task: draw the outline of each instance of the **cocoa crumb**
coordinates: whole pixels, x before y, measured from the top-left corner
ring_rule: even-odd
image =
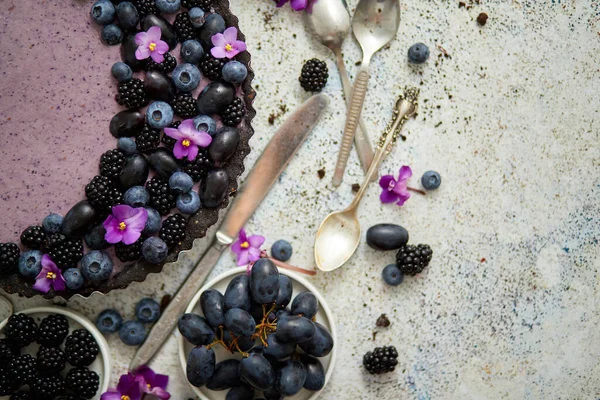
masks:
[[[354,183],[353,185],[352,183],[352,191],[353,193],[357,193],[360,189],[360,185],[358,183]]]
[[[377,327],[388,327],[390,326],[390,322],[386,315],[387,314],[381,314],[381,316],[377,319],[376,324]]]
[[[272,113],[269,115],[268,122],[271,125],[273,125],[276,118],[276,115]]]
[[[377,331],[373,331],[372,334],[372,340],[374,341],[376,340],[376,336],[378,332]]]
[[[466,6],[465,2],[462,2],[462,1],[458,3],[458,7],[460,8],[464,8]]]
[[[479,25],[484,26],[486,23],[488,19],[488,15],[485,13],[480,13],[477,18],[477,23],[478,21]]]
[[[163,312],[171,301],[172,297],[170,294],[165,294],[161,299],[160,304],[160,308],[161,312]]]
[[[487,261],[485,257],[484,257],[480,259],[480,262],[483,263]]]
[[[324,168],[322,168],[317,171],[317,176],[318,174],[319,179],[323,179],[325,175],[325,171]]]

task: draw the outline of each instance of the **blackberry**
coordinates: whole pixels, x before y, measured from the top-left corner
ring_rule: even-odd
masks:
[[[4,365],[12,359],[20,354],[20,348],[7,339],[0,339],[0,365]]]
[[[174,214],[163,221],[162,226],[159,232],[159,237],[166,243],[169,248],[171,248],[183,241],[185,237],[185,230],[187,225],[187,221],[185,217],[181,214],[177,213],[178,214]]]
[[[0,396],[4,396],[8,395],[14,391],[17,387],[17,383],[13,381],[10,377],[8,373],[8,366],[4,364],[0,364]]]
[[[47,238],[45,246],[46,247],[46,251],[56,265],[61,269],[74,268],[83,256],[83,244],[81,239],[75,238],[69,238],[60,233],[51,235]]]
[[[164,145],[164,146],[170,150],[173,150],[173,148],[177,140],[172,138],[166,134],[162,137],[161,141]],[[181,123],[181,121],[173,121],[170,126],[168,127],[173,128],[177,129]]]
[[[51,376],[41,376],[34,380],[33,384],[29,385],[37,397],[35,398],[44,399],[52,399],[57,396],[63,394],[65,391],[65,385],[63,377],[59,375],[55,375]]]
[[[14,243],[0,243],[0,273],[9,273],[16,269],[19,260],[20,254],[20,250],[18,246]]]
[[[8,365],[7,371],[9,376],[15,383],[19,385],[28,384],[33,382],[36,376],[36,361],[31,355],[27,354],[23,354],[12,359]]]
[[[122,193],[115,187],[110,178],[104,176],[98,175],[93,178],[91,182],[86,185],[85,189],[85,193],[89,201],[93,207],[102,212],[109,212],[112,206],[122,203]]]
[[[420,244],[416,246],[412,245],[405,245],[399,249],[396,255],[396,263],[398,267],[404,274],[413,276],[422,272],[425,267],[427,267],[432,258],[432,250],[429,245],[424,244]]]
[[[79,329],[72,332],[66,339],[65,352],[68,362],[74,366],[88,366],[95,360],[99,352],[99,348],[91,333],[84,329]]]
[[[182,43],[188,40],[196,39],[196,29],[192,26],[191,21],[187,12],[183,12],[176,15],[173,26],[177,34],[179,41]]]
[[[231,104],[226,107],[224,111],[220,114],[223,124],[230,126],[235,126],[241,122],[246,112],[244,101],[240,98],[236,97]]]
[[[171,104],[173,108],[175,114],[183,119],[193,118],[198,115],[197,106],[197,102],[195,98],[189,93],[180,93],[176,95]]]
[[[33,400],[33,396],[32,398],[29,392],[27,392],[19,391],[12,394],[11,395],[9,399],[10,400]]]
[[[328,69],[326,63],[315,58],[313,58],[305,63],[302,68],[301,75],[299,79],[301,85],[305,91],[315,92],[319,92],[323,89],[327,82],[328,76]]]
[[[208,154],[208,148],[199,148],[199,152],[195,160],[191,162],[185,158],[183,161],[183,168],[184,172],[191,176],[194,181],[197,182],[203,179],[211,168],[214,167],[214,162],[210,158]]]
[[[160,130],[152,129],[146,123],[144,128],[138,135],[135,140],[137,149],[138,151],[146,153],[158,147],[160,140]]]
[[[147,105],[149,100],[145,91],[143,80],[132,78],[131,80],[118,84],[118,93],[115,98],[119,105],[123,105],[130,109],[139,108]]]
[[[84,367],[77,367],[79,368],[74,368],[69,371],[66,376],[65,381],[67,388],[76,393],[81,397],[86,398],[93,398],[99,389],[99,377],[97,373]]]
[[[218,59],[213,56],[210,52],[206,52],[199,63],[199,67],[202,72],[204,76],[214,81],[215,80],[221,79],[223,66],[226,64],[226,59]]]
[[[19,347],[22,348],[35,341],[38,331],[38,327],[34,319],[24,314],[13,314],[8,320],[7,324],[4,330],[6,338]]]
[[[76,395],[71,394],[67,394],[55,398],[54,400],[82,400],[82,398]]]
[[[210,5],[212,4],[212,0],[181,0],[181,5],[186,8],[190,9],[191,8],[197,7],[201,8],[206,11],[209,11]]]
[[[150,207],[156,209],[161,215],[165,215],[169,214],[170,210],[174,208],[176,204],[176,197],[174,192],[170,188],[167,181],[156,176],[147,182],[146,187],[150,195]]]
[[[146,71],[153,71],[153,70],[161,72],[166,75],[166,74],[171,72],[176,68],[177,64],[176,58],[169,53],[164,53],[164,59],[162,63],[157,63],[151,58],[148,59],[145,66]]]
[[[120,173],[125,163],[126,159],[124,153],[117,149],[113,149],[106,152],[101,156],[100,163],[100,174],[109,178],[116,178]]]
[[[159,14],[159,11],[155,4],[155,0],[133,0],[133,4],[137,10],[140,18],[141,19],[147,15],[152,14]]]
[[[69,324],[67,319],[65,316],[58,314],[52,314],[42,320],[38,330],[37,343],[43,346],[59,346],[64,341],[68,334],[69,330]]]
[[[121,242],[115,245],[115,252],[118,259],[124,262],[135,261],[141,258],[142,254],[141,251],[143,240],[141,237],[137,241],[130,245],[126,245]]]
[[[20,235],[20,240],[23,245],[31,249],[39,250],[42,246],[45,240],[46,234],[41,226],[30,226]]]
[[[65,368],[66,360],[65,354],[60,348],[56,347],[49,347],[41,346],[37,353],[37,363],[38,371],[44,374],[51,375],[57,374]]]
[[[393,371],[398,363],[398,354],[396,348],[393,346],[376,347],[372,352],[370,351],[365,354],[363,358],[363,364],[364,366],[370,374],[380,374]]]

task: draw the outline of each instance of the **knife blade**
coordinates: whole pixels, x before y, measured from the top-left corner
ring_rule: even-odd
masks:
[[[329,103],[329,96],[322,94],[316,94],[309,98],[289,117],[284,122],[270,141],[243,184],[210,245],[151,330],[145,341],[136,353],[130,365],[132,371],[150,361],[170,335],[177,322],[179,316],[185,309],[193,297],[201,288],[206,278],[219,259],[225,249],[231,245],[239,232],[267,194],[272,186],[279,177],[315,125]]]

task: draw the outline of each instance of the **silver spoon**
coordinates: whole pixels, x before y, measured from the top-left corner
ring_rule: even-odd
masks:
[[[345,0],[317,0],[305,14],[305,18],[310,30],[317,36],[321,43],[327,47],[334,53],[343,88],[344,95],[349,108],[352,86],[344,62],[341,51],[342,44],[350,32],[350,17]],[[357,152],[362,166],[365,173],[367,172],[373,160],[374,154],[364,121],[361,117],[359,121],[360,128],[355,135],[354,140]]]
[[[329,214],[322,222],[318,230],[315,241],[314,252],[315,260],[318,268],[323,271],[332,271],[344,265],[355,252],[359,244],[361,236],[361,229],[356,213],[361,200],[372,178],[377,172],[382,161],[390,151],[394,142],[399,135],[401,128],[405,121],[416,113],[419,90],[414,88],[406,88],[397,101],[394,110],[394,118],[380,139],[378,149],[372,164],[358,192],[349,207],[343,210]]]
[[[362,48],[363,56],[362,64],[357,74],[353,88],[344,132],[333,178],[333,185],[337,187],[341,184],[355,134],[362,110],[367,90],[369,78],[369,64],[373,55],[395,37],[400,23],[400,7],[399,0],[360,0],[356,9],[352,22],[353,33]]]

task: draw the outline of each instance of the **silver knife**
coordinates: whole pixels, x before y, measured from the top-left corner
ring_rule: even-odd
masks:
[[[329,103],[329,97],[324,94],[317,94],[305,101],[282,125],[277,131],[250,172],[210,245],[151,330],[145,341],[135,355],[130,365],[132,371],[139,367],[148,363],[171,334],[177,322],[179,315],[183,313],[189,302],[202,286],[206,278],[218,261],[224,250],[232,244],[239,232],[267,194],[315,125]]]

